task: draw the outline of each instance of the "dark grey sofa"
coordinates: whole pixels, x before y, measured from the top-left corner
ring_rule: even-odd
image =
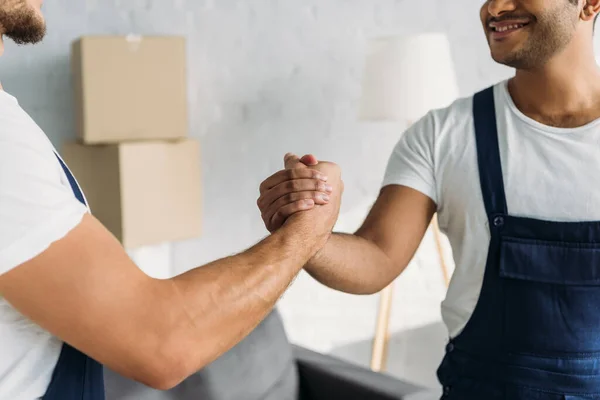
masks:
[[[107,400],[333,400],[337,399],[350,400],[395,400],[432,399],[423,388],[396,379],[384,374],[379,374],[358,366],[290,344],[286,335],[279,313],[275,310],[245,339],[210,365],[195,374],[174,389],[167,391],[157,391],[122,377],[105,368],[105,383]]]

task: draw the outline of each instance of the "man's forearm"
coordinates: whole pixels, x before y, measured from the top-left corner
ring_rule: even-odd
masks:
[[[271,310],[304,265],[318,251],[319,243],[310,234],[309,230],[303,235],[296,234],[290,235],[284,227],[243,253],[222,259],[190,271],[170,280],[174,292],[172,299],[176,299],[175,313],[178,314],[174,321],[180,328],[175,352],[180,352],[180,359],[184,359],[191,364],[186,366],[183,376],[201,368],[221,355],[252,331]]]
[[[158,389],[170,389],[214,360],[241,340],[266,316],[305,263],[325,244],[326,229],[314,230],[325,208],[298,215],[294,221],[243,253],[217,261],[167,280],[152,278],[135,265],[114,236],[93,216],[86,214],[80,224],[42,253],[8,272],[0,275],[0,292],[12,306],[51,334],[121,375]]]
[[[334,233],[329,239],[327,243],[305,266],[305,270],[315,279],[327,286],[343,292],[355,294],[371,294],[380,291],[395,278],[398,272],[389,257],[374,243],[357,235]]]

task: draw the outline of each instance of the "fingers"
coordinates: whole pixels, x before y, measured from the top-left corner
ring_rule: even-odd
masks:
[[[292,169],[287,169],[279,171],[272,175],[261,183],[259,190],[260,190],[261,195],[274,187],[283,183],[283,182],[304,179],[311,179],[326,182],[327,178],[325,175],[318,171],[306,168],[296,168]]]
[[[299,157],[292,153],[287,153],[284,157],[284,167],[285,169],[289,169],[301,167],[303,168],[306,167],[304,164],[302,164]]]
[[[311,166],[316,165],[319,163],[317,159],[314,155],[310,154],[304,155],[301,159],[296,155],[292,153],[287,153],[284,157],[284,161],[285,169],[299,168],[303,168],[306,166]]]
[[[271,231],[278,229],[282,226],[286,219],[290,216],[298,212],[302,211],[306,211],[314,206],[314,201],[310,199],[306,200],[303,200],[289,204],[277,210],[270,219],[265,219],[265,223],[267,223]]]
[[[267,229],[272,232],[280,227],[288,217],[299,211],[308,210],[316,204],[326,204],[329,200],[329,195],[333,190],[331,186],[325,183],[328,179],[326,175],[314,169],[307,168],[319,164],[317,158],[312,154],[305,155],[301,158],[292,153],[287,153],[284,157],[285,169],[277,172],[262,182],[260,186],[260,196],[257,202]]]
[[[311,166],[316,165],[319,163],[317,159],[314,155],[310,154],[303,156],[300,160],[300,162],[308,166]]]
[[[313,191],[306,191],[302,192],[290,193],[279,198],[263,210],[262,217],[266,224],[270,224],[274,215],[278,212],[280,213],[280,217],[283,217],[281,224],[292,214],[298,211],[312,208],[312,205],[323,205],[329,203],[329,195],[321,192]],[[305,208],[307,200],[311,200],[310,207]],[[278,229],[281,226],[279,225],[275,227],[268,226],[268,228]]]
[[[295,179],[286,181],[285,181],[267,191],[263,192],[259,198],[257,204],[261,211],[261,212],[273,206],[272,205],[280,198],[293,193],[303,192],[307,192],[311,193],[315,192],[327,195],[329,195],[333,190],[332,186],[322,181],[314,179]]]

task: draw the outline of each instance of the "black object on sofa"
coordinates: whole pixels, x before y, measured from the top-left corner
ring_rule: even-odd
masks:
[[[154,390],[131,380],[122,377],[105,368],[105,381],[107,400],[337,400],[411,400],[421,393],[426,393],[425,389],[344,361],[289,344],[279,313],[275,310],[246,338],[224,355],[171,390],[167,391]],[[434,397],[422,397],[428,400]]]
[[[352,364],[330,356],[318,353],[296,346],[294,350],[300,379],[300,400],[330,400],[334,399],[355,400],[369,399],[378,400],[408,400],[408,396],[423,392],[423,388],[398,380],[388,375],[375,373],[360,366]]]

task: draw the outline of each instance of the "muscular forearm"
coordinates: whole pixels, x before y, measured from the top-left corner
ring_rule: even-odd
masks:
[[[251,332],[264,317],[268,314],[306,262],[316,253],[318,247],[308,230],[304,235],[289,235],[285,227],[243,253],[214,262],[181,275],[167,282],[171,285],[171,306],[176,317],[170,322],[176,326],[178,334],[172,337],[178,341],[170,348],[182,360],[186,360],[184,370],[178,375],[182,378],[200,369],[229,349]]]
[[[380,291],[396,277],[397,271],[389,257],[374,243],[362,237],[354,235],[335,233],[330,238],[327,243],[309,262],[305,267],[306,271],[317,280],[327,286],[340,291],[356,294],[371,294]]]
[[[88,214],[76,228],[41,254],[6,273],[0,275],[0,292],[11,305],[48,332],[73,346],[119,374],[158,389],[169,389],[217,358],[245,336],[266,316],[301,268],[325,243],[327,231],[322,229],[320,236],[313,233],[319,210],[297,216],[295,223],[286,226],[243,253],[217,261],[167,280],[156,279],[148,276],[135,265],[119,243],[96,218]]]

